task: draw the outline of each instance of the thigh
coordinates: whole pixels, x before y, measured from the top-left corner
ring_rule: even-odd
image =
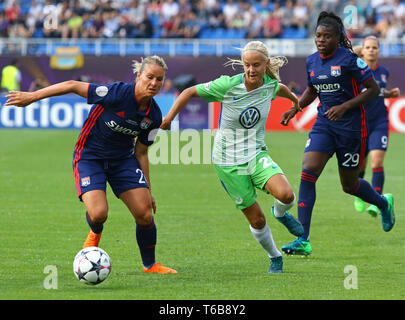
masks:
[[[252,182],[251,177],[248,172],[247,165],[248,164],[240,166],[220,166],[214,165],[215,169],[223,187],[230,197],[235,204],[237,208],[242,210],[249,207],[256,201],[257,195],[255,188]]]
[[[138,224],[148,224],[152,222],[152,216],[153,218],[152,209],[152,202],[151,195],[149,189],[145,188],[135,188],[137,189],[132,189],[122,192],[119,197],[125,204],[135,219]]]
[[[276,162],[275,163],[267,152],[260,152],[256,157],[256,159],[252,160],[249,164],[249,168],[248,170],[252,180],[255,187],[261,190],[265,190],[271,193],[265,186],[271,177],[278,175],[283,175],[283,172]]]
[[[76,187],[77,194],[80,200],[82,200],[82,196],[83,194],[93,190],[101,190],[105,192],[106,188],[106,183],[107,179],[106,174],[104,168],[104,164],[102,160],[89,160],[81,159],[81,160],[73,162],[73,168]]]
[[[109,160],[108,163],[107,178],[110,185],[116,197],[119,198],[122,193],[128,190],[140,188],[149,188],[145,177],[143,172],[140,167],[139,163],[134,156],[126,159],[116,160]]]

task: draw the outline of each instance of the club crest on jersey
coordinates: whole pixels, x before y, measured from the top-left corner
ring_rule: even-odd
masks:
[[[341,75],[341,67],[339,66],[331,66],[331,76],[337,77]]]
[[[86,186],[90,185],[90,177],[88,176],[89,177],[85,177],[81,179],[81,186],[84,187],[88,187]]]
[[[142,129],[146,129],[152,124],[152,120],[146,117],[144,117],[140,124],[140,128]]]
[[[242,112],[239,118],[240,123],[244,128],[249,129],[255,126],[259,121],[261,117],[260,113],[258,109],[254,107],[249,107]]]

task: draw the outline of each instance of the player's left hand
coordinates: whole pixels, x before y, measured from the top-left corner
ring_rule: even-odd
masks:
[[[343,104],[335,106],[332,107],[323,114],[326,115],[328,119],[332,121],[336,121],[342,117],[345,113],[347,111],[347,107]]]

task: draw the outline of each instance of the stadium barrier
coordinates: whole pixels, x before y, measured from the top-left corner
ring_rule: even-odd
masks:
[[[11,106],[4,106],[6,98],[0,96],[0,128],[19,128],[42,129],[80,129],[88,115],[91,105],[87,104],[84,99],[73,95],[68,95],[61,97],[54,97],[36,102],[25,108],[19,108]],[[203,99],[193,99],[179,115],[177,120],[174,124],[173,129],[217,129],[220,116],[221,104],[216,102],[207,104]],[[280,124],[281,115],[291,107],[291,102],[283,98],[277,97],[272,103],[270,115],[266,124],[266,130],[281,131],[302,130],[306,131],[311,129],[316,118],[318,101],[314,101],[311,105],[306,108],[293,119],[287,127]],[[386,103],[389,113],[390,132],[401,132],[405,133],[405,96],[397,98],[386,99]],[[175,99],[175,95],[171,94],[160,94],[155,98],[161,108],[163,116],[166,115]]]
[[[290,101],[284,98],[277,97],[272,103],[271,108],[270,115],[266,123],[266,130],[281,131],[291,131],[293,130],[300,131],[298,130],[307,131],[311,129],[316,119],[317,112],[317,108],[319,101],[315,100],[312,104],[296,115],[290,122],[288,126],[284,126],[280,124],[281,114],[290,109],[292,105]],[[389,118],[390,132],[401,132],[405,133],[405,97],[385,99],[389,114]],[[215,102],[210,104],[210,128],[215,130],[218,126],[220,115],[221,103]]]

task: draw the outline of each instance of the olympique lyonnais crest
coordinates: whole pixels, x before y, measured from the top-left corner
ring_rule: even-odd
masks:
[[[332,76],[336,77],[341,75],[341,67],[339,66],[331,66],[331,76]]]
[[[90,177],[88,176],[89,177],[85,177],[81,179],[81,185],[82,187],[86,187],[86,186],[90,185]]]
[[[146,117],[144,117],[140,124],[141,129],[146,129],[152,124],[152,120]]]

